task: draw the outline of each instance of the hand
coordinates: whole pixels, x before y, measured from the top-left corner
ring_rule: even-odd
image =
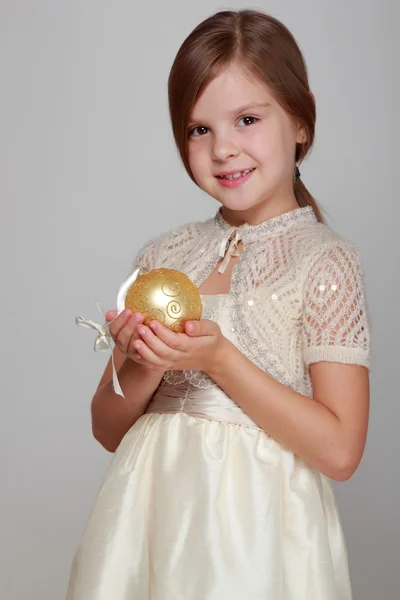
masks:
[[[129,310],[124,310],[117,317],[117,311],[113,310],[109,310],[105,316],[108,323],[109,321],[109,332],[114,342],[122,354],[134,361],[143,365],[141,357],[136,351],[133,344],[134,344],[135,340],[141,339],[138,333],[138,328],[144,323],[144,315],[140,313],[133,313]]]
[[[209,320],[202,320],[198,321],[188,321],[185,325],[185,333],[177,333],[173,332],[158,321],[152,321],[149,327],[142,325],[137,328],[141,341],[134,341],[132,345],[141,358],[136,360],[148,368],[165,370],[201,370],[207,372],[214,361],[219,360],[224,350],[225,344],[228,340],[223,335],[218,324]]]

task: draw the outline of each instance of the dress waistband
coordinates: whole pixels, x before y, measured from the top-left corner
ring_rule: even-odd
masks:
[[[162,384],[155,393],[147,408],[146,413],[184,413],[207,418],[214,420],[226,422],[259,428],[249,416],[218,386],[207,389],[198,388],[187,382],[186,383],[174,385]]]

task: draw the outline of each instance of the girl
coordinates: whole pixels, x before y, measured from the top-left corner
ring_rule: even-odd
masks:
[[[168,91],[173,133],[185,167],[192,180],[221,204],[214,218],[184,226],[149,241],[138,254],[134,267],[180,269],[200,288],[204,309],[202,321],[186,323],[186,333],[175,334],[156,321],[146,328],[141,314],[109,312],[110,332],[116,344],[115,359],[126,400],[114,394],[109,363],[92,401],[93,434],[99,442],[115,455],[74,558],[67,600],[351,600],[351,591],[345,542],[330,479],[341,481],[351,478],[360,462],[366,440],[369,400],[369,327],[360,257],[353,245],[328,228],[317,205],[302,182],[297,164],[305,158],[314,139],[315,105],[302,55],[292,35],[279,21],[258,11],[222,11],[201,22],[183,43],[171,68]]]

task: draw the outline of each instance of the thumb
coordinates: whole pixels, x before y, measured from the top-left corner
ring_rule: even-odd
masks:
[[[203,319],[201,320],[187,321],[185,324],[185,331],[188,335],[193,337],[198,336],[202,336],[213,335],[215,332],[215,323],[212,321]]]
[[[106,320],[109,322],[111,322],[117,315],[117,311],[115,310],[109,310],[105,315]]]

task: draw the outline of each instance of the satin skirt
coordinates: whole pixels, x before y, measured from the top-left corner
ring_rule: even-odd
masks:
[[[126,434],[114,456],[90,516],[72,564],[67,600],[352,600],[346,547],[337,507],[330,482],[327,478],[260,430],[218,387],[218,393],[195,389],[183,391],[174,386],[158,392],[147,411]]]

